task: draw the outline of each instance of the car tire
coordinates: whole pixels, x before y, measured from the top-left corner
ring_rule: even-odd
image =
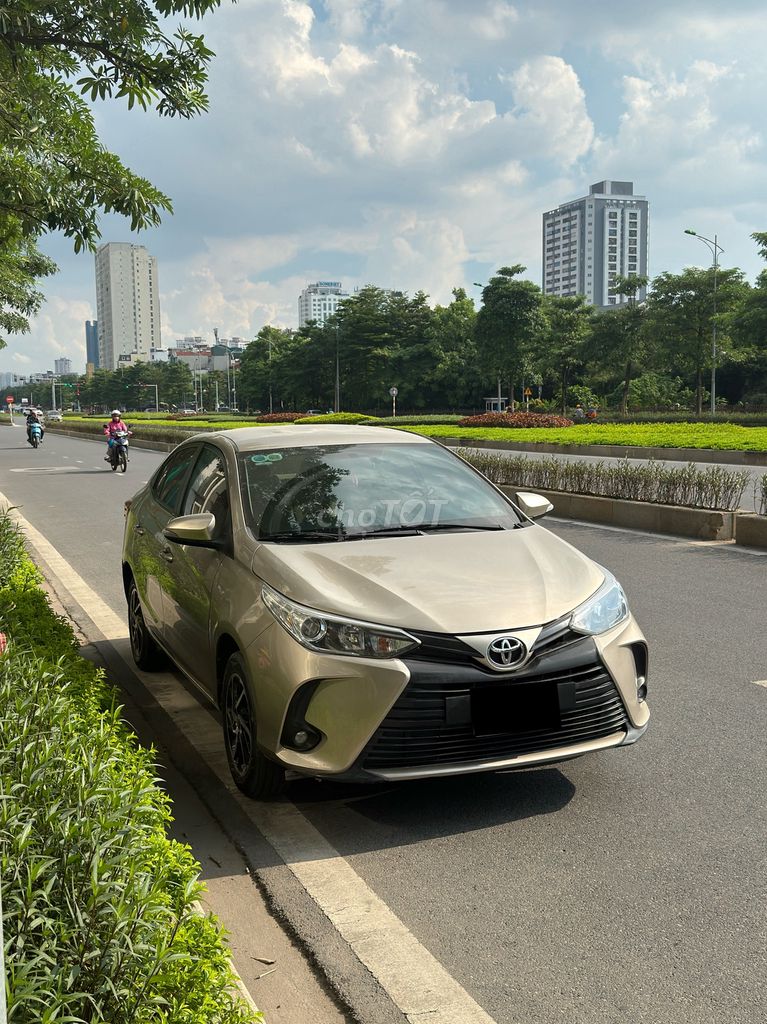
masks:
[[[282,766],[264,756],[258,748],[256,740],[256,725],[247,673],[242,655],[236,651],[228,660],[224,673],[221,705],[223,716],[223,727],[226,752],[232,777],[236,785],[246,795],[257,800],[269,800],[278,797],[283,790],[286,772]]]
[[[131,580],[128,592],[128,620],[131,651],[135,663],[142,671],[151,672],[164,668],[167,664],[167,658],[162,650],[150,634],[145,622],[138,592],[135,581]]]

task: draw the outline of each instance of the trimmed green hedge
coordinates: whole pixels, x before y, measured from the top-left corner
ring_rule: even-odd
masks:
[[[597,461],[572,461],[554,456],[539,457],[522,455],[512,456],[490,451],[466,451],[460,448],[457,453],[494,483],[512,487],[547,490],[687,507],[731,511],[737,509],[750,478],[748,471],[732,471],[716,466],[699,469],[694,463],[681,467],[670,467],[654,460],[640,461],[626,459],[613,463]]]
[[[446,426],[403,427],[426,436],[463,438],[468,441],[475,439],[521,442],[540,442],[574,446],[591,444],[596,445],[615,445],[631,447],[693,448],[723,450],[767,451],[767,427],[745,427],[729,423],[713,424],[687,424],[649,423],[605,424],[596,422],[559,429],[532,428],[524,429],[494,428],[453,428]]]
[[[151,751],[141,747],[123,722],[102,672],[80,656],[73,632],[66,620],[53,613],[40,586],[41,577],[25,552],[21,537],[7,510],[0,513],[0,627],[10,640],[0,659],[0,819],[2,893],[8,1020],[17,1024],[108,1021],[112,1024],[244,1024],[264,1019],[244,1004],[234,982],[223,931],[212,917],[200,915],[196,902],[203,888],[197,864],[188,847],[167,837],[171,803],[157,785]]]
[[[363,423],[375,423],[374,419],[363,414],[340,412],[301,417],[295,420],[296,424],[349,424],[353,425]]]

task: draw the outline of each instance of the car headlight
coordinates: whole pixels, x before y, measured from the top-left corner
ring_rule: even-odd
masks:
[[[295,603],[264,583],[262,587],[262,598],[266,606],[287,632],[303,646],[317,652],[383,659],[398,657],[418,646],[420,641],[399,629],[330,615]]]
[[[615,626],[628,617],[629,612],[627,600],[624,592],[618,581],[608,572],[602,585],[596,593],[573,613],[570,624],[572,629],[578,632],[591,635],[600,634]]]

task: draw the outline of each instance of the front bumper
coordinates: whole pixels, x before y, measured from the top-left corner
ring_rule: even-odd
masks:
[[[277,667],[283,679],[273,678],[268,691],[274,696],[268,708],[258,706],[258,685],[256,695],[260,746],[286,767],[307,774],[359,781],[408,779],[527,767],[559,761],[602,749],[634,743],[645,732],[649,716],[646,702],[637,699],[638,674],[646,671],[646,643],[634,620],[630,618],[601,637],[587,637],[571,632],[565,623],[550,624],[542,630],[529,660],[518,672],[498,674],[476,663],[476,650],[458,638],[423,633],[421,649],[401,661],[374,661],[308,653],[276,624],[259,640],[273,648],[260,664]],[[528,693],[558,703],[558,714],[526,722],[522,729],[508,714],[505,690],[522,684]],[[322,737],[313,750],[301,752],[284,745],[286,715],[304,686],[308,697],[301,707],[302,720]],[[494,726],[495,700],[499,705],[498,730]]]

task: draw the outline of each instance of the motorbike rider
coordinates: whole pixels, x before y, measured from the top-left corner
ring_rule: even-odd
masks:
[[[132,433],[125,422],[121,418],[121,411],[118,409],[113,409],[111,413],[111,419],[109,423],[104,424],[103,432],[108,438],[108,445],[107,452],[104,457],[105,461],[110,461],[111,455],[111,449],[115,443],[115,435],[119,432],[126,432],[129,436]]]
[[[40,427],[40,442],[42,443],[45,430],[42,416],[38,414],[34,408],[30,408],[26,414],[26,419],[27,439],[31,444],[31,427],[33,423],[37,423]]]

